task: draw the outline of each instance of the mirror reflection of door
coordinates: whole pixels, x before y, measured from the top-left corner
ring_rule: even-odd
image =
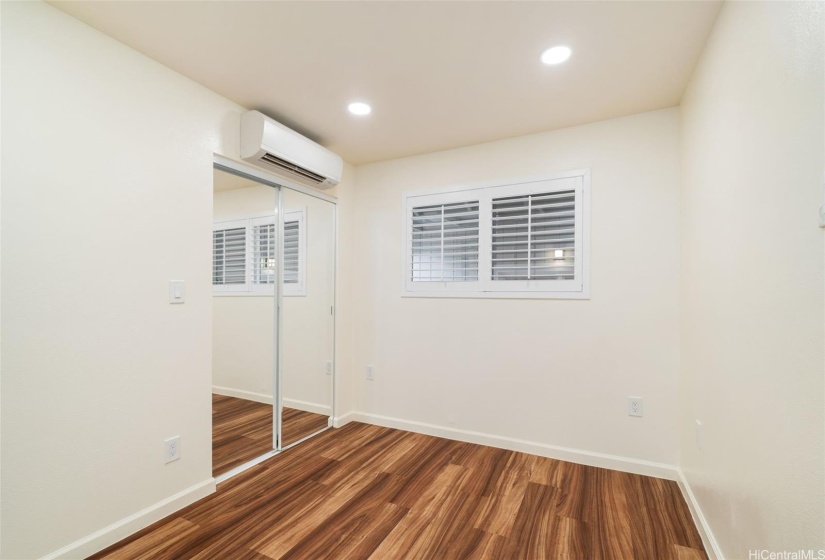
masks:
[[[284,212],[283,299],[281,339],[282,447],[291,445],[328,427],[332,413],[333,393],[334,312],[335,220],[335,207],[332,203],[289,189],[281,189],[282,207]]]
[[[276,234],[278,189],[214,169],[212,298],[213,306],[212,406],[213,436],[213,476],[217,476],[273,450],[273,426],[275,331]]]

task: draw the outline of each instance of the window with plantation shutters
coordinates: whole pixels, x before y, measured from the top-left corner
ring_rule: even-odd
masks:
[[[583,299],[589,297],[588,231],[589,207],[589,172],[581,171],[549,177],[474,188],[452,189],[438,193],[405,194],[405,295],[484,297],[535,297]]]
[[[478,277],[479,229],[479,208],[478,201],[461,202],[413,207],[412,215],[411,280],[415,282],[476,282]]]
[[[558,191],[492,199],[492,279],[501,281],[524,280],[573,280],[575,256],[575,191]]]
[[[274,214],[229,221],[217,222],[213,225],[213,291],[220,295],[273,295],[278,273],[277,261],[278,251],[277,221]],[[305,295],[305,247],[304,210],[290,210],[284,212],[283,259],[283,269],[284,275],[283,296]]]

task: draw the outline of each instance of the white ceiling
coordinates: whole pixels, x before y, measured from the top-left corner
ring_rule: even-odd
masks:
[[[204,2],[111,2],[63,1],[53,5],[245,107],[261,111],[317,141],[356,164],[468,145],[678,105],[686,83],[722,4],[715,1],[675,2]],[[551,68],[539,62],[542,50],[560,43],[573,48],[569,62]],[[358,118],[347,114],[346,103],[358,99],[373,104],[372,116]]]

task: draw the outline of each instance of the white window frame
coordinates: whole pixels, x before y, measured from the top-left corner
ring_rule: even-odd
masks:
[[[553,299],[590,299],[590,170],[584,169],[534,177],[426,191],[402,192],[403,230],[402,297],[490,298]],[[534,280],[492,281],[492,199],[497,198],[567,190],[574,190],[576,199],[575,210],[575,263],[573,280]],[[479,277],[477,282],[412,282],[412,212],[415,207],[479,200]]]
[[[276,214],[266,213],[213,221],[213,231],[244,227],[246,231],[246,257],[245,272],[246,282],[242,284],[220,285],[212,285],[213,296],[274,296],[275,284],[261,284],[253,282],[254,254],[254,227],[258,225],[277,224]],[[307,293],[306,266],[306,231],[305,208],[284,210],[284,222],[299,221],[299,283],[284,283],[282,293],[284,297],[305,297]],[[282,252],[283,248],[281,244],[278,254]],[[282,235],[277,239],[283,239]]]

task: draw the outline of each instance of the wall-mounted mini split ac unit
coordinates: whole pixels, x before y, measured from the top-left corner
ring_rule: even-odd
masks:
[[[340,183],[343,169],[343,159],[337,155],[309,139],[257,111],[249,111],[241,116],[241,159],[268,169],[282,176],[302,184],[326,190]]]

